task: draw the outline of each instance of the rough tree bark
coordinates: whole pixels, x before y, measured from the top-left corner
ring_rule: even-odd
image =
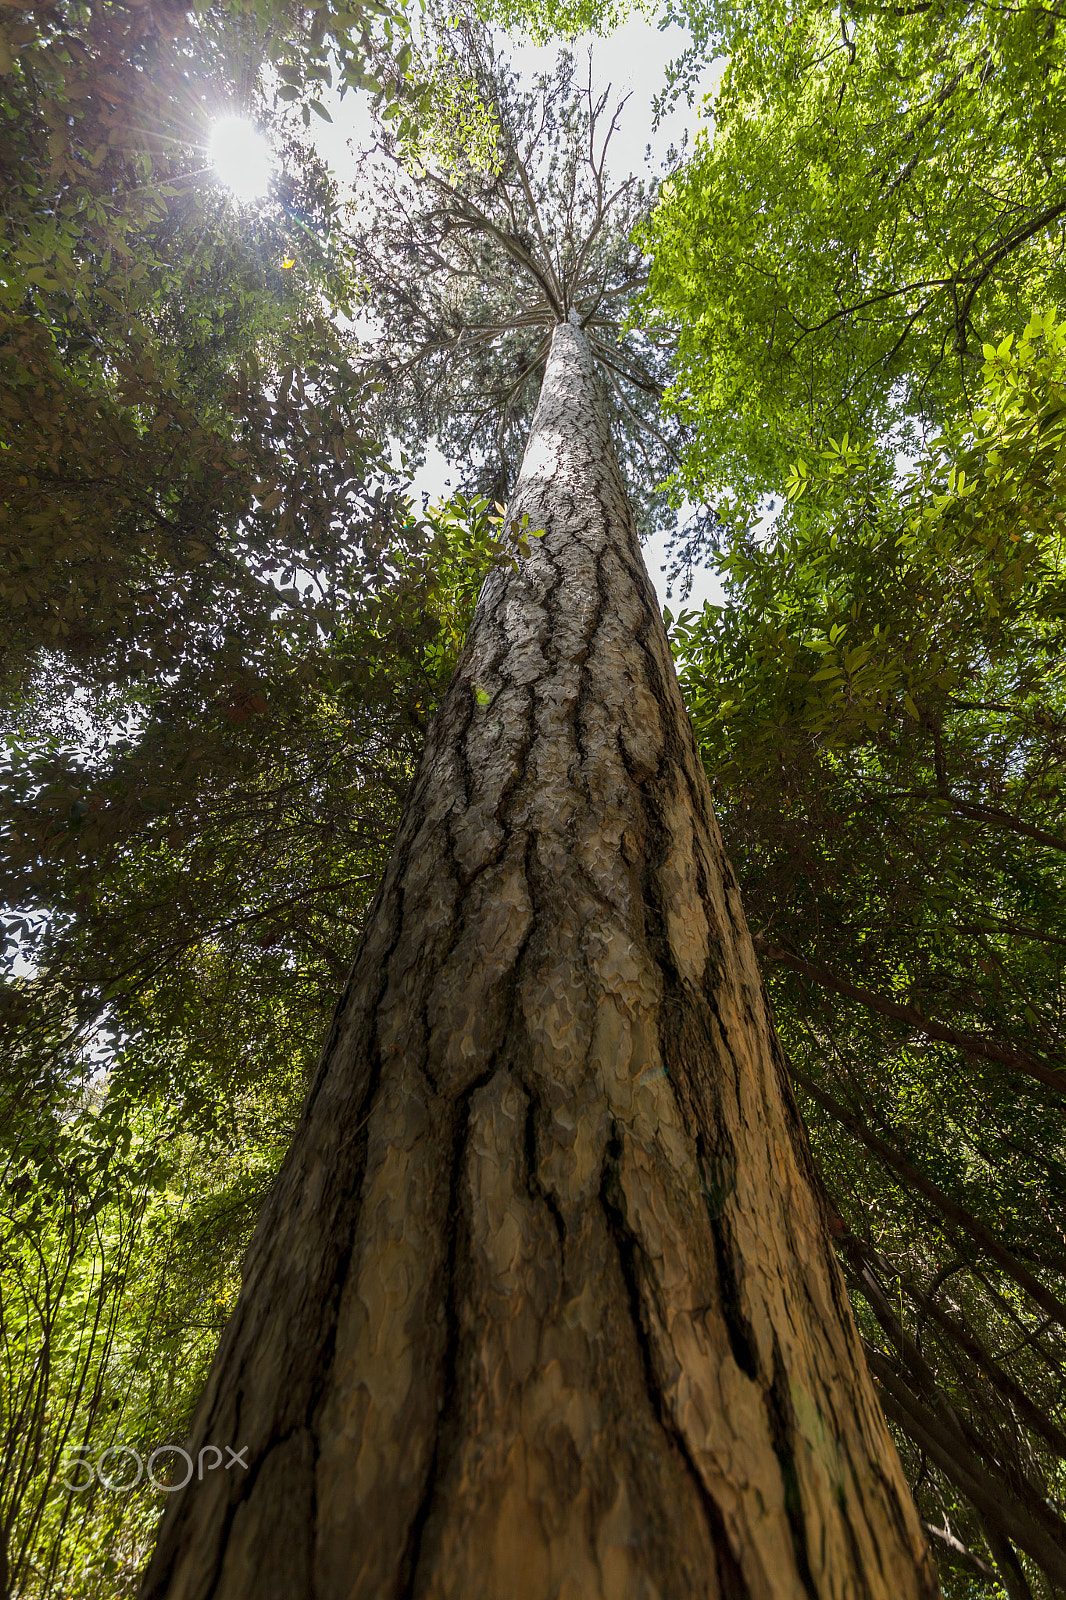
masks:
[[[430,734],[401,827],[291,1151],[248,1253],[243,1289],[196,1416],[194,1445],[247,1447],[248,1472],[215,1470],[173,1496],[142,1593],[146,1600],[386,1600],[694,1600],[912,1600],[938,1592],[927,1547],[869,1378],[811,1176],[808,1153],[651,587],[643,566],[585,336],[574,322],[559,324],[511,514],[545,531],[519,569],[488,577],[460,665]]]

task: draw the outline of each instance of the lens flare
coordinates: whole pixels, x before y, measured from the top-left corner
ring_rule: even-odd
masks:
[[[238,117],[228,117],[215,124],[210,138],[209,155],[218,179],[240,200],[252,200],[265,195],[273,173],[273,163],[268,142],[249,121]]]

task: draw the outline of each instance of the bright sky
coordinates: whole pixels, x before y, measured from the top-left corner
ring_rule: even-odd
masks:
[[[591,48],[594,87],[611,87],[614,95],[631,94],[609,150],[609,172],[616,183],[630,174],[660,173],[672,144],[680,148],[687,128],[690,140],[698,123],[698,109],[682,103],[654,129],[651,102],[664,86],[666,65],[682,53],[688,36],[677,26],[662,31],[642,18],[632,17],[607,38],[584,37],[573,47],[579,63]],[[365,95],[349,93],[342,101],[333,93],[321,96],[333,119],[331,125],[312,117],[316,148],[338,178],[343,191],[350,188],[373,134]],[[415,488],[437,499],[445,494],[450,465],[431,442],[425,465],[415,478]],[[552,69],[556,54],[556,46],[537,47],[512,46],[509,57],[523,77]],[[658,538],[645,545],[644,556],[661,602],[666,604],[664,538]],[[698,608],[707,599],[720,603],[723,590],[715,572],[697,572],[687,607]],[[705,73],[701,88],[711,89],[724,63],[712,62]],[[651,145],[650,164],[646,164],[645,151]]]

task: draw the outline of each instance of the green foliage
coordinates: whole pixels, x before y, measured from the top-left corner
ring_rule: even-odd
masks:
[[[692,160],[669,183],[643,241],[654,257],[644,316],[680,329],[674,404],[693,432],[682,480],[691,493],[745,522],[762,496],[779,491],[790,460],[846,433],[863,445],[913,444],[923,428],[939,426],[980,387],[980,348],[1016,325],[1023,306],[1063,300],[1061,157],[1066,138],[1062,34],[1041,4],[988,7],[938,2],[919,6],[694,6],[694,70],[711,50],[731,57]]]
[[[933,443],[899,485],[884,491],[880,474],[842,439],[811,461],[795,460],[786,483],[794,506],[768,538],[736,538],[722,564],[728,582],[757,602],[749,616],[687,620],[677,634],[687,701],[703,738],[755,710],[791,737],[843,748],[918,714],[917,704],[935,708],[975,671],[975,659],[991,649],[1056,680],[1059,626],[1066,609],[1063,526],[1066,516],[1066,330],[1051,314],[1031,320],[1016,350],[1010,337],[986,352],[984,393],[971,421],[955,426]]]
[[[478,9],[483,18],[512,32],[524,32],[535,44],[544,45],[555,39],[574,41],[582,33],[608,34],[636,10],[650,17],[654,13],[648,4],[634,4],[632,0],[543,0],[483,0]]]
[[[498,177],[503,165],[499,129],[491,110],[482,99],[477,82],[460,61],[451,60],[443,42],[438,42],[429,59],[415,58],[413,69],[423,90],[417,107],[407,108],[397,102],[385,109],[384,116],[397,115],[397,144],[405,167],[423,174],[428,167],[437,168],[449,183],[455,186],[467,171]]]
[[[148,12],[70,6],[44,12],[0,84],[5,174],[5,265],[0,297],[0,552],[0,670],[13,680],[43,645],[97,665],[107,682],[169,663],[211,619],[221,595],[243,587],[242,604],[257,604],[261,573],[316,563],[330,547],[331,522],[366,476],[376,449],[354,423],[365,403],[363,388],[332,325],[322,315],[322,296],[343,307],[350,289],[343,260],[328,241],[335,201],[331,187],[281,124],[273,202],[247,218],[202,173],[209,120],[268,49],[238,9],[171,18],[179,38],[159,34]],[[322,70],[311,38],[307,72]]]
[[[146,1463],[157,1446],[184,1440],[190,1412],[238,1288],[238,1264],[269,1182],[287,1143],[308,1044],[299,1020],[291,1020],[292,1052],[267,1053],[254,1089],[230,1095],[222,1128],[194,1134],[163,1100],[132,1102],[113,1084],[100,1084],[84,1097],[62,1134],[49,1140],[48,1169],[29,1150],[8,1164],[0,1236],[5,1381],[0,1426],[11,1593],[132,1594],[166,1496],[145,1479],[135,1486],[131,1449]],[[94,1483],[88,1465],[117,1448],[103,1463],[115,1487]]]

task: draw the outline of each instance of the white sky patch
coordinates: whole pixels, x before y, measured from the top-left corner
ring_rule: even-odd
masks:
[[[328,123],[313,115],[310,130],[315,148],[338,181],[342,201],[351,200],[354,185],[359,178],[375,136],[369,95],[363,90],[349,91],[341,98],[335,89],[322,89],[319,98],[333,120]]]
[[[581,35],[572,48],[581,82],[591,50],[593,91],[611,88],[608,110],[627,93],[630,97],[608,148],[607,170],[615,186],[632,173],[639,177],[662,174],[671,146],[680,149],[686,134],[691,142],[699,122],[699,99],[715,87],[726,63],[722,58],[709,62],[699,80],[696,102],[691,107],[681,100],[653,127],[652,101],[665,87],[667,65],[680,57],[690,40],[687,31],[674,25],[662,30],[640,16],[632,16],[608,37]],[[513,64],[526,79],[552,70],[556,57],[556,46],[513,46],[509,52]]]
[[[759,545],[764,546],[768,545],[775,534],[777,521],[785,505],[783,497],[779,495],[775,497],[764,497],[757,505],[758,518],[752,526],[752,532]]]
[[[427,441],[425,463],[413,474],[412,487],[416,503],[435,504],[446,498],[451,487],[450,476],[455,469],[454,464],[441,452],[435,437]]]
[[[670,564],[666,549],[668,534],[664,531],[656,531],[643,546],[643,556],[661,606],[669,605],[675,616],[682,610],[701,611],[706,601],[716,605],[725,605],[724,587],[718,572],[708,567],[694,568],[692,588],[688,597],[682,601],[680,594],[680,580],[675,584],[673,597],[667,598],[666,567]],[[686,503],[678,514],[682,522],[692,515],[692,507]]]

